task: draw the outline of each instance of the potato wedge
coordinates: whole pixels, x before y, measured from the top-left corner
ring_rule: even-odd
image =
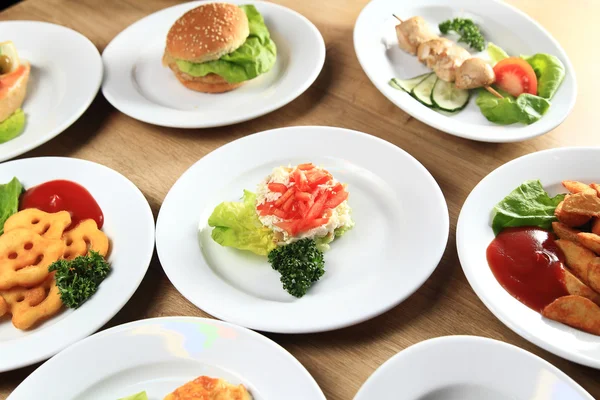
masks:
[[[569,240],[574,242],[578,241],[577,235],[580,231],[571,228],[564,224],[560,222],[553,222],[552,227],[555,234],[561,239]]]
[[[596,258],[596,255],[591,251],[577,243],[566,240],[560,239],[555,242],[564,253],[567,266],[582,282],[589,286],[588,277],[589,265],[592,260]]]
[[[600,235],[600,218],[594,218],[591,224],[591,232],[597,235]]]
[[[567,292],[571,295],[576,295],[584,297],[591,300],[600,306],[600,294],[585,284],[569,271],[570,270],[565,269],[564,281]],[[598,272],[600,275],[600,264],[598,264]]]
[[[597,254],[600,254],[600,236],[593,233],[581,232],[577,234],[578,243]]]
[[[595,190],[596,190],[598,196],[600,196],[600,184],[593,183],[589,185],[589,186]]]
[[[589,299],[580,296],[572,295],[561,297],[557,299],[542,310],[542,315],[547,318],[557,321],[595,335],[600,335],[600,307]]]
[[[588,278],[589,286],[597,292],[600,293],[600,258],[597,257],[589,263],[588,268]]]
[[[555,210],[555,215],[557,219],[565,225],[571,227],[577,227],[582,225],[586,223],[590,220],[590,217],[583,215],[576,214],[570,213],[565,211],[563,206],[564,206],[565,201],[561,201],[558,205]],[[570,196],[566,196],[565,199],[569,197]]]
[[[582,192],[588,192],[592,194],[596,194],[596,190],[589,185],[586,184],[578,181],[574,181],[566,180],[567,181],[562,181],[562,185],[570,192],[574,194]]]
[[[597,194],[593,194],[588,192],[581,192],[576,194],[566,196],[562,208],[565,212],[589,216],[590,217],[600,217],[600,198]]]

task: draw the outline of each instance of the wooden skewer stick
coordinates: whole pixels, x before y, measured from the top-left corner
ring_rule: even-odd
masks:
[[[398,21],[402,23],[403,21],[403,20],[394,14],[392,14]]]

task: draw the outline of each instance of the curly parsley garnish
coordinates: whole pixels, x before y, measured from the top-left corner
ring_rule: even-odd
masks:
[[[110,264],[97,252],[90,250],[89,254],[85,256],[79,256],[72,260],[66,260],[62,259],[52,263],[49,267],[49,272],[56,271],[55,278],[56,284],[59,290],[62,302],[69,308],[77,308],[96,292],[99,285],[106,277],[110,271]]]
[[[472,48],[478,51],[483,51],[485,48],[485,40],[479,28],[471,19],[457,18],[445,21],[439,24],[439,28],[442,34],[446,34],[450,31],[453,31],[460,35],[459,42],[464,42]]]

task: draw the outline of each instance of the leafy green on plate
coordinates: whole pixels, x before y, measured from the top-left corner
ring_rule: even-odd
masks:
[[[19,198],[23,190],[23,186],[15,176],[9,183],[0,185],[0,235],[3,234],[4,224],[8,218],[18,211]]]

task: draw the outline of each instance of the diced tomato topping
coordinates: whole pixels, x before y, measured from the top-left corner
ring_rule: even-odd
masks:
[[[305,202],[309,201],[312,197],[310,193],[304,192],[296,192],[295,195],[295,197],[298,201]]]
[[[305,202],[300,202],[298,203],[299,213],[302,218],[304,218],[305,217],[309,210],[309,208]]]
[[[283,205],[282,207],[283,211],[288,212],[291,210],[295,200],[293,196],[292,196],[288,198],[288,199]]]
[[[285,222],[281,222],[274,224],[284,230],[289,234],[293,236],[296,234],[296,225],[297,227],[299,221],[283,221]]]
[[[313,164],[311,163],[305,163],[303,164],[299,164],[297,167],[297,169],[307,171],[307,170],[311,170],[315,168]]]
[[[329,199],[325,204],[325,207],[331,209],[335,208],[340,205],[343,201],[347,200],[348,196],[348,192],[347,192],[343,189],[336,193],[331,195]]]
[[[285,219],[286,219],[287,215],[285,211],[280,209],[277,209],[273,210],[273,215],[274,215],[280,218]]]
[[[286,192],[288,188],[287,187],[285,184],[279,183],[269,183],[268,185],[268,189],[273,192],[282,193],[282,194]]]
[[[329,222],[329,218],[319,218],[318,219],[308,220],[304,220],[302,224],[302,225],[296,228],[298,233],[306,232],[306,231],[319,227],[328,223]]]
[[[307,178],[305,174],[302,170],[296,169],[292,174],[291,180],[296,183],[295,184],[296,188],[301,191],[305,191],[310,190]]]
[[[323,212],[325,204],[328,198],[327,193],[323,192],[317,196],[313,205],[307,214],[306,218],[307,220],[311,220],[321,216]]]
[[[293,197],[294,191],[295,191],[293,187],[291,187],[278,199],[274,202],[275,207],[279,207],[285,203],[292,195]]]

